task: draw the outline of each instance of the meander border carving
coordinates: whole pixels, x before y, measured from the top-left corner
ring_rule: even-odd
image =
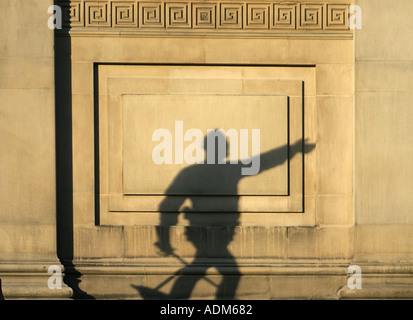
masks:
[[[89,32],[98,34],[115,32],[128,34],[161,33],[167,34],[179,32],[187,34],[196,33],[209,34],[232,33],[251,33],[272,35],[283,34],[329,34],[348,35],[353,33],[349,26],[348,4],[303,2],[288,2],[224,1],[168,1],[107,0],[103,1],[89,0],[62,0],[58,2],[62,9],[63,23],[63,32]]]

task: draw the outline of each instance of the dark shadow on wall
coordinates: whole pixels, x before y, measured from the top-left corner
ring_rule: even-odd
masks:
[[[2,283],[0,278],[0,300],[5,300],[2,292]]]
[[[238,191],[238,183],[244,178],[248,179],[249,175],[242,175],[242,168],[249,167],[241,163],[231,164],[225,160],[226,154],[219,165],[218,153],[218,140],[227,141],[225,136],[217,136],[215,142],[215,164],[197,164],[187,167],[178,174],[165,192],[167,196],[160,205],[161,219],[160,225],[157,229],[158,242],[154,244],[160,249],[161,255],[174,257],[185,266],[154,288],[132,285],[144,299],[189,299],[196,284],[201,280],[205,280],[217,289],[215,299],[235,299],[237,288],[242,275],[239,271],[236,260],[229,250],[229,245],[232,241],[236,228],[239,224]],[[209,195],[212,189],[217,194],[233,194],[228,199],[229,212],[232,212],[225,226],[213,227],[197,227],[195,220],[202,210],[205,203],[200,203],[199,195]],[[282,164],[299,153],[309,153],[315,148],[314,144],[303,144],[303,140],[298,140],[292,145],[285,145],[271,150],[258,156],[260,164],[258,174]],[[179,211],[184,212],[184,218],[188,220],[189,226],[185,228],[185,235],[187,239],[196,249],[195,257],[191,263],[187,263],[175,253],[170,243],[170,227],[176,225]],[[206,276],[208,268],[216,268],[223,278],[218,285],[209,280]],[[164,293],[159,290],[172,280],[175,281],[169,294]],[[173,195],[181,194],[188,189],[198,196],[174,197]],[[210,262],[217,260],[207,258],[214,258],[219,257],[226,264]],[[181,208],[188,198],[192,206]],[[228,142],[226,142],[226,152],[229,148]],[[204,142],[205,147],[208,139],[205,137]],[[250,163],[254,163],[254,159],[250,158]],[[221,132],[216,131],[215,135]]]
[[[71,74],[72,70],[71,65],[71,39],[67,30],[57,30],[55,34],[54,49],[55,47],[55,123],[56,145],[56,201],[57,205],[56,209],[57,213],[56,217],[57,233],[57,255],[65,269],[64,281],[73,291],[72,299],[93,299],[94,297],[81,290],[79,285],[82,274],[77,271],[73,263],[73,190],[72,147],[72,89],[71,85],[72,81]]]

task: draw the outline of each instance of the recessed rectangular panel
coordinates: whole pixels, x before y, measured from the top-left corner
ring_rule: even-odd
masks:
[[[138,94],[122,96],[122,150],[123,194],[128,195],[255,195],[288,195],[289,178],[288,171],[288,97],[272,95],[235,95],[189,94]]]
[[[218,66],[156,66],[142,65],[126,66],[99,66],[99,112],[100,194],[101,222],[105,224],[133,224],[158,223],[157,213],[183,210],[189,207],[194,212],[220,213],[217,223],[222,223],[234,212],[241,213],[242,218],[254,223],[252,213],[279,213],[279,218],[268,215],[272,219],[283,219],[290,221],[289,213],[302,213],[304,206],[304,177],[302,148],[304,117],[304,100],[306,100],[306,118],[312,119],[313,104],[309,104],[303,92],[312,97],[315,93],[314,72],[311,68]],[[229,144],[225,165],[214,158],[215,163],[197,163],[208,156],[201,144],[209,130],[222,129],[225,137]],[[258,162],[241,164],[239,160],[260,154],[259,169],[255,172]],[[254,130],[259,130],[259,149],[253,150],[251,140]],[[247,169],[253,175],[242,174],[242,169]],[[166,138],[170,147],[163,143]]]

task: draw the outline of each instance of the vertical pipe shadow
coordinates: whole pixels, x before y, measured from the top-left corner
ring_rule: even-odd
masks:
[[[74,256],[73,245],[73,186],[72,145],[72,82],[71,43],[71,38],[69,34],[69,30],[55,30],[54,44],[55,52],[55,123],[56,145],[56,221],[57,243],[57,255],[65,269],[64,281],[73,291],[72,299],[93,299],[94,297],[81,290],[79,285],[82,274],[76,270],[73,260]]]
[[[95,188],[95,216],[94,214],[95,220],[95,224],[96,226],[100,225],[100,168],[99,135],[99,78],[98,73],[99,65],[95,63],[93,66],[93,75],[94,97],[94,164],[95,172],[94,170],[95,182],[94,180]]]

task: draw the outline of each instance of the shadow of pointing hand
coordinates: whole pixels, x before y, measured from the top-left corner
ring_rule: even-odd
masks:
[[[176,250],[171,246],[169,236],[169,230],[166,235],[165,233],[164,236],[159,236],[159,233],[158,236],[158,241],[154,244],[159,250],[159,254],[162,256],[175,256],[174,250]],[[179,212],[186,214],[192,211],[191,207],[186,206],[179,210]]]
[[[303,149],[305,154],[308,153],[309,153],[315,149],[316,145],[315,143],[308,143],[308,139],[306,139],[305,138],[304,143]]]
[[[304,154],[309,153],[315,149],[316,144],[314,143],[308,143],[308,139],[306,139],[305,138],[304,143],[301,139],[297,141],[291,146],[291,148],[293,155],[302,151],[303,149]]]

